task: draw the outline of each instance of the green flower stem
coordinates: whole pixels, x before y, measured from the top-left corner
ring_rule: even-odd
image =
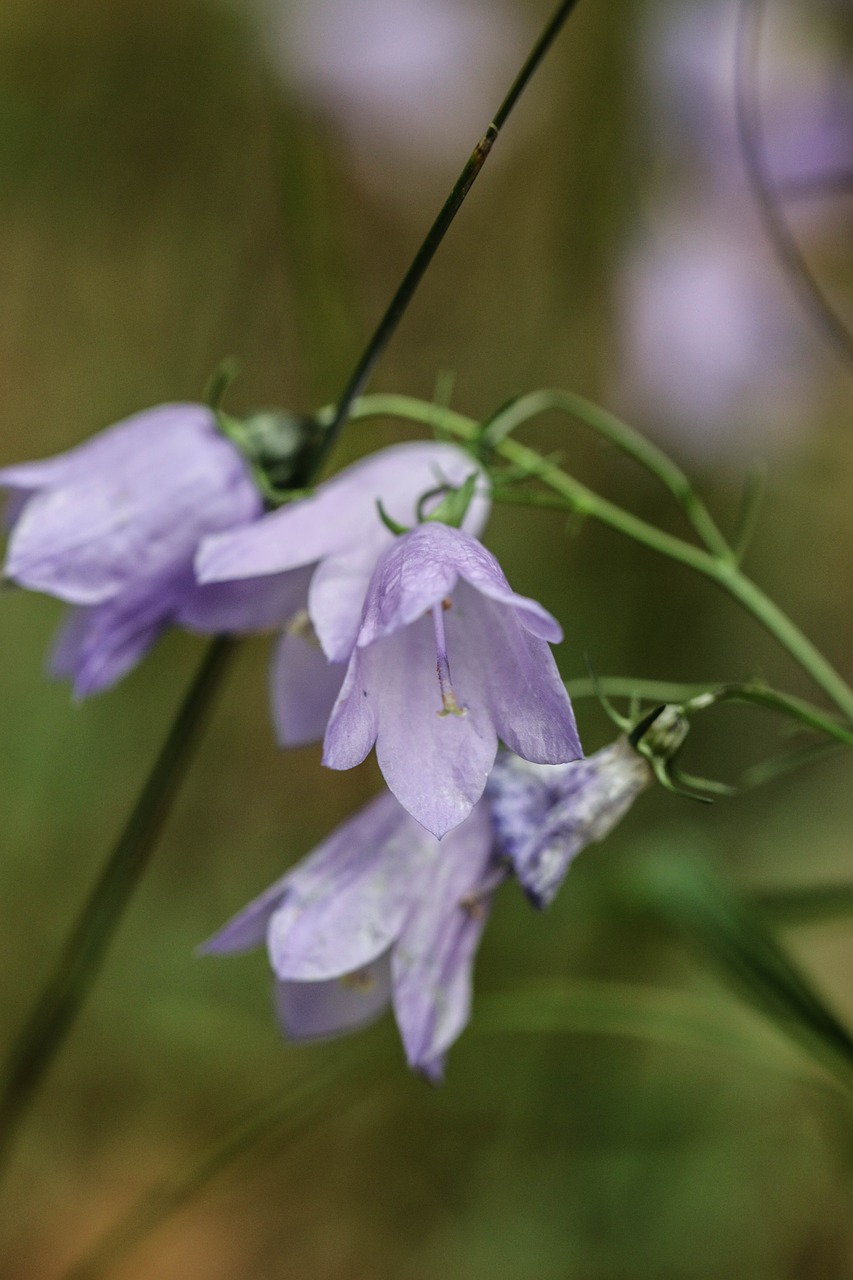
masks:
[[[742,605],[775,639],[809,675],[851,724],[853,724],[853,690],[784,612],[729,559],[724,559],[662,530],[595,493],[553,463],[516,441],[505,437],[494,446],[496,452],[531,478],[538,479],[564,499],[566,509],[580,516],[592,517],[644,546],[705,576]],[[480,438],[482,428],[473,419],[442,407],[402,395],[375,395],[363,398],[352,407],[353,422],[377,416],[396,417],[452,434],[471,443]]]
[[[324,416],[325,436],[316,455],[318,467],[331,451],[359,396],[363,393],[378,362],[397,328],[434,256],[486,161],[499,134],[523,92],[577,4],[579,0],[561,0],[536,42],[485,132],[476,145],[416,254],[334,407]]]
[[[754,704],[782,714],[826,735],[843,745],[853,745],[853,731],[811,703],[773,689],[761,683],[707,685],[685,684],[620,677],[599,677],[594,682],[589,678],[566,681],[566,687],[572,699],[598,696],[599,691],[609,697],[633,697],[648,701],[680,704],[688,714],[722,702],[736,702]]]
[[[0,1170],[4,1166],[30,1100],[63,1043],[99,971],[125,909],[147,865],[159,833],[192,755],[236,645],[232,639],[218,637],[211,642],[138,800],[94,888],[85,903],[52,974],[8,1055],[0,1084]]]
[[[491,419],[485,432],[486,441],[494,447],[532,417],[554,410],[567,414],[582,422],[649,471],[671,492],[708,550],[722,560],[735,560],[735,555],[686,475],[667,455],[633,427],[582,397],[571,392],[555,389],[533,391],[518,398]]]

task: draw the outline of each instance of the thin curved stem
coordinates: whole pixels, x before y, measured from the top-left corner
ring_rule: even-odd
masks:
[[[853,746],[853,731],[830,716],[820,708],[804,700],[771,688],[759,682],[704,685],[605,676],[594,679],[583,678],[565,682],[572,699],[598,696],[636,698],[648,701],[680,704],[687,714],[729,701],[755,705],[785,716],[809,728],[824,734],[840,744]]]
[[[811,315],[820,330],[849,364],[853,361],[853,336],[843,318],[831,304],[812,273],[777,197],[777,192],[766,162],[760,109],[754,82],[757,68],[765,0],[740,0],[737,19],[735,61],[735,121],[746,174],[767,238],[780,264],[807,312]]]
[[[582,422],[646,469],[670,491],[698,535],[709,551],[723,560],[735,560],[734,553],[686,475],[675,462],[637,430],[615,416],[577,394],[559,389],[542,389],[520,396],[491,419],[485,433],[487,441],[494,446],[521,425],[538,415],[553,410],[565,413]]]
[[[524,90],[577,4],[579,0],[562,0],[543,30],[486,130],[476,145],[432,225],[354,369],[336,404],[327,418],[325,435],[318,452],[318,465],[327,457],[349,417],[355,401],[363,393],[378,362],[397,328],[434,256],[481,170],[500,132]]]
[[[742,605],[811,677],[849,722],[853,724],[853,690],[788,616],[733,562],[719,559],[708,551],[669,534],[602,497],[533,450],[511,439],[503,439],[494,446],[496,452],[532,479],[537,479],[564,499],[566,509],[576,515],[592,517],[642,545],[703,575]],[[377,395],[364,398],[353,406],[352,418],[356,421],[378,416],[396,417],[446,432],[473,443],[480,437],[481,424],[454,411],[402,395]]]
[[[2,1171],[28,1104],[63,1043],[99,971],[124,912],[149,861],[158,836],[194,750],[236,645],[232,639],[218,637],[211,642],[136,804],[74,926],[53,971],[28,1018],[11,1047],[0,1082],[0,1167]]]

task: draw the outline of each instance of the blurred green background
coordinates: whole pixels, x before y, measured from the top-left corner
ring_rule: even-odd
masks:
[[[18,1280],[58,1278],[129,1207],[265,1099],[294,1097],[294,1126],[221,1173],[114,1267],[119,1277],[458,1280],[697,1280],[853,1277],[850,1106],[668,930],[624,910],[620,883],[646,857],[705,858],[739,887],[799,886],[852,879],[848,762],[840,755],[710,810],[658,792],[646,795],[610,841],[582,856],[551,910],[535,915],[512,885],[500,894],[479,955],[474,1018],[437,1090],[408,1075],[390,1019],[353,1041],[297,1049],[282,1043],[270,1015],[266,958],[195,959],[193,948],[378,788],[373,763],[345,776],[321,772],[318,749],[278,753],[267,714],[267,639],[246,641],[197,760],[96,990],[45,1086],[7,1181],[0,1274]],[[141,407],[197,397],[221,357],[238,354],[244,371],[229,395],[234,412],[277,404],[304,410],[333,399],[444,195],[548,11],[541,0],[218,4],[208,0],[5,0],[0,13],[0,358],[3,371],[2,461],[49,455]],[[585,0],[514,116],[380,368],[374,387],[431,397],[438,375],[454,374],[453,406],[479,417],[532,386],[567,386],[618,410],[689,465],[726,528],[733,526],[744,472],[765,457],[770,487],[748,567],[844,672],[851,674],[853,495],[851,373],[799,307],[755,220],[732,135],[729,1]],[[0,915],[4,1036],[18,1028],[116,834],[202,651],[199,639],[171,634],[121,687],[80,707],[43,675],[44,654],[61,612],[53,601],[12,592],[2,596]],[[567,632],[557,656],[566,679],[582,676],[587,651],[599,672],[691,681],[760,677],[810,697],[814,691],[757,627],[705,584],[593,525],[568,529],[555,513],[498,508],[487,534],[514,587],[552,608]],[[781,177],[795,183],[853,160],[850,9],[828,1],[773,7],[759,83]],[[542,984],[598,993],[602,981],[666,991],[686,1014],[684,1035],[615,1035],[591,1025],[535,1030],[489,1006],[489,995]],[[524,436],[606,495],[675,530],[680,526],[651,482],[565,420],[541,421]],[[850,184],[819,185],[788,210],[807,259],[835,305],[851,319]],[[762,713],[732,708],[705,718],[688,743],[687,767],[729,780],[779,745]],[[786,932],[785,943],[842,1018],[853,1020],[851,924],[844,918]],[[346,432],[335,465],[412,431],[381,423]],[[599,708],[577,707],[588,752],[613,736]],[[298,1101],[306,1083],[327,1081],[317,1115]]]

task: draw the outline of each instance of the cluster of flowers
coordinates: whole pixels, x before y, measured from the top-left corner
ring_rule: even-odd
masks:
[[[489,513],[488,479],[463,450],[445,442],[404,443],[376,453],[321,484],[313,493],[268,512],[247,459],[208,407],[165,405],[129,418],[65,454],[0,470],[0,485],[11,492],[6,579],[57,597],[73,606],[52,653],[52,671],[72,680],[78,697],[109,687],[136,664],[168,624],[213,634],[281,629],[272,669],[273,720],[286,746],[323,738],[325,765],[344,770],[363,761],[373,747],[389,788],[210,940],[207,951],[230,952],[267,941],[284,1029],[296,1039],[334,1034],[368,1022],[392,1000],[410,1064],[434,1079],[441,1075],[445,1053],[468,1019],[473,956],[494,890],[512,870],[538,906],[551,900],[575,851],[608,831],[652,776],[648,763],[625,740],[583,761],[572,709],[548,644],[561,640],[560,625],[536,602],[513,593],[495,558],[477,540]]]

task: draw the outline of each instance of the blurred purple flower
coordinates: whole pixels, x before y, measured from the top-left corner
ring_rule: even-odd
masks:
[[[146,410],[111,427],[66,454],[0,469],[0,486],[11,492],[10,516],[11,532],[4,572],[7,579],[66,601],[75,607],[59,637],[52,659],[53,673],[71,678],[78,697],[109,687],[135,665],[170,621],[204,632],[256,630],[279,623],[298,607],[295,581],[282,578],[260,590],[255,586],[198,587],[191,564],[203,535],[249,523],[262,514],[262,499],[239,452],[218,430],[214,412],[199,404],[172,404]]]
[[[623,369],[621,400],[648,415],[699,456],[754,448],[760,431],[769,444],[797,428],[808,408],[808,384],[814,356],[800,315],[783,279],[778,275],[766,244],[747,230],[727,231],[724,220],[696,207],[681,218],[661,218],[657,234],[636,245],[620,279]]]
[[[464,819],[481,796],[497,753],[498,737],[522,757],[542,763],[560,763],[582,756],[571,705],[548,645],[563,638],[559,624],[536,602],[513,593],[496,559],[469,534],[437,522],[424,524],[397,538],[380,559],[367,592],[361,624],[344,682],[326,731],[323,762],[336,770],[360,764],[375,743],[378,763],[392,792],[408,811],[439,838]]]
[[[533,904],[541,908],[547,906],[556,894],[574,857],[589,844],[603,840],[625,815],[639,794],[655,780],[650,764],[623,736],[588,758],[562,765],[544,766],[528,762],[508,753],[501,753],[490,776],[486,792],[497,841]]]
[[[383,793],[341,826],[311,854],[229,922],[201,949],[207,953],[234,953],[266,943],[275,978],[277,1013],[285,1034],[295,1041],[329,1037],[363,1027],[392,1004],[409,1064],[433,1081],[441,1079],[447,1052],[470,1018],[473,958],[486,921],[492,893],[506,874],[493,855],[493,840],[487,806],[481,803],[442,845],[405,812],[390,794]]]
[[[617,371],[618,400],[696,453],[724,456],[781,443],[801,429],[826,385],[819,358],[819,336],[786,279],[787,270],[770,243],[749,184],[735,112],[738,6],[702,0],[690,5],[648,7],[641,41],[648,141],[657,158],[650,168],[667,176],[650,194],[655,203],[645,229],[628,247],[618,285],[622,369]],[[760,120],[760,165],[782,216],[810,262],[833,261],[848,242],[844,205],[833,190],[833,178],[849,172],[853,140],[853,82],[829,57],[824,29],[807,6],[778,3],[763,23],[758,61],[748,73],[746,88],[757,103]]]
[[[275,575],[301,573],[304,593],[281,640],[273,666],[272,691],[273,714],[281,742],[288,746],[321,739],[358,633],[365,597],[377,561],[396,539],[379,517],[376,504],[378,498],[395,521],[405,526],[417,523],[423,495],[432,493],[437,503],[442,488],[460,486],[478,467],[468,454],[449,443],[417,442],[393,446],[366,457],[320,485],[312,497],[292,503],[237,531],[205,539],[195,562],[199,581],[228,587],[261,585]],[[485,477],[471,502],[462,526],[476,534],[483,528],[490,509]]]
[[[448,164],[483,131],[483,99],[498,99],[503,83],[511,75],[518,45],[525,42],[511,7],[502,0],[493,0],[485,7],[476,0],[302,0],[274,9],[276,20],[270,43],[291,83],[314,105],[331,114],[348,136],[348,152],[370,168],[372,180],[383,176],[392,161],[398,187],[401,164],[414,180],[423,180],[423,170]]]
[[[693,165],[707,196],[737,198],[745,193],[745,173],[735,117],[737,27],[739,22],[737,6],[720,5],[716,0],[704,0],[690,5],[648,11],[641,40],[644,88],[649,101],[649,134],[678,154],[679,165]],[[762,25],[758,62],[749,70],[760,108],[764,166],[773,185],[806,184],[849,168],[853,115],[853,86],[842,62],[834,59],[821,22],[807,6],[781,2]]]

